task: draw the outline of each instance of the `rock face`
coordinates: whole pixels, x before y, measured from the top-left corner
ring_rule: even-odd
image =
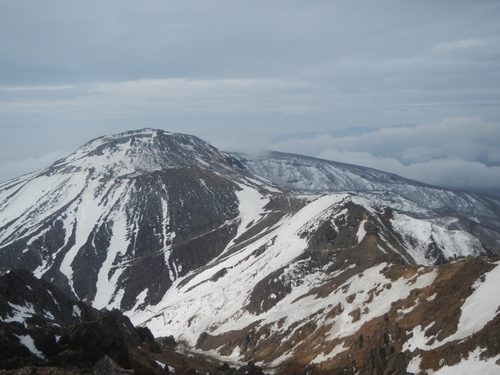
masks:
[[[95,139],[49,168],[0,184],[0,271],[24,267],[45,283],[38,292],[11,288],[9,281],[2,286],[6,300],[0,308],[5,340],[5,368],[41,363],[62,366],[74,362],[81,368],[111,368],[157,370],[149,358],[168,364],[162,355],[168,346],[157,348],[147,328],[156,336],[174,336],[181,348],[194,356],[195,362],[170,349],[171,363],[177,373],[195,371],[230,373],[236,371],[262,371],[251,362],[277,373],[404,373],[459,365],[483,359],[487,365],[496,361],[498,352],[485,330],[495,331],[499,301],[494,290],[498,278],[497,263],[490,259],[500,252],[500,201],[490,197],[435,188],[375,170],[276,152],[257,159],[224,153],[195,137],[147,129]],[[3,277],[24,277],[27,286],[38,288],[25,272],[12,271]],[[210,364],[201,354],[209,352],[230,365]],[[49,282],[63,292],[51,289]],[[14,299],[23,292],[26,298]]]
[[[177,344],[173,338],[166,338],[157,342],[147,327],[134,327],[128,318],[117,310],[96,310],[85,304],[70,299],[57,288],[47,282],[36,278],[27,270],[15,269],[0,277],[0,374],[91,374],[99,375],[122,374],[142,374],[157,375],[172,372],[183,374],[198,373],[196,369],[214,374],[264,374],[260,368],[251,363],[238,369],[214,361],[208,362],[202,358],[188,357],[174,351]]]
[[[3,270],[21,266],[30,269],[38,276],[51,281],[73,297],[84,300],[99,308],[109,306],[130,310],[138,300],[147,304],[156,304],[175,279],[205,264],[221,253],[236,232],[238,215],[237,184],[228,178],[233,172],[230,158],[195,137],[147,130],[94,140],[67,158],[40,172],[2,185],[0,265]]]
[[[490,337],[499,318],[500,296],[495,292],[500,279],[499,262],[481,257],[463,257],[438,265],[423,265],[405,260],[409,253],[402,253],[404,248],[397,238],[390,241],[383,237],[386,230],[376,221],[388,218],[361,216],[357,226],[336,214],[345,211],[345,202],[339,203],[312,221],[302,221],[300,226],[290,218],[279,225],[283,232],[274,232],[272,237],[264,237],[231,256],[209,265],[171,288],[162,302],[155,307],[156,315],[148,314],[145,323],[156,334],[170,333],[201,351],[217,352],[221,356],[242,361],[253,360],[279,374],[329,374],[333,373],[372,374],[419,372],[425,370],[437,370],[445,366],[460,366],[467,359],[479,361],[479,355],[493,367],[500,356],[499,348]],[[374,230],[367,230],[362,238],[358,233],[363,222],[372,222]],[[300,246],[299,240],[304,240],[304,250],[295,253],[291,250]],[[325,227],[325,222],[335,225],[335,230]],[[300,228],[294,236],[289,229],[294,227]],[[345,221],[346,227],[338,225]],[[358,207],[360,213],[367,212]]]
[[[110,311],[98,311],[83,303],[71,300],[58,289],[45,281],[36,279],[29,271],[15,269],[0,277],[0,359],[0,368],[13,369],[25,366],[52,366],[62,368],[76,367],[82,370],[91,369],[106,356],[121,368],[139,370],[143,373],[154,374],[162,373],[152,360],[145,367],[143,358],[136,354],[140,345],[144,349],[144,353],[161,351],[149,330],[142,328],[137,329],[131,324],[129,319],[116,310]]]

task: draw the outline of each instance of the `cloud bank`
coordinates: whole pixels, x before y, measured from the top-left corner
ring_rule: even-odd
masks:
[[[42,2],[19,0],[0,3],[0,182],[13,175],[1,171],[23,171],[39,168],[38,162],[56,150],[74,150],[89,140],[103,135],[147,127],[196,135],[223,150],[253,152],[265,147],[269,139],[286,133],[315,132],[325,136],[293,144],[291,138],[281,146],[297,153],[328,157],[377,167],[429,182],[467,188],[481,185],[495,186],[498,159],[493,139],[497,139],[500,105],[500,2],[487,0],[469,2],[421,0],[417,2],[386,0],[374,2],[338,1],[302,2],[281,0],[237,2],[229,0],[206,2],[187,0],[180,2],[153,0],[143,3],[131,0],[70,2],[65,0]],[[416,123],[418,129],[382,129],[368,136],[333,136],[329,131],[360,127],[380,128],[401,123]]]
[[[365,166],[397,174],[407,178],[435,185],[451,188],[500,193],[500,130],[500,124],[483,123],[479,118],[468,117],[466,118],[450,118],[439,123],[409,127],[394,127],[375,129],[368,133],[357,136],[333,136],[326,134],[319,134],[311,139],[301,139],[297,137],[274,144],[273,147],[286,152],[295,152],[299,150],[309,155],[325,159]]]

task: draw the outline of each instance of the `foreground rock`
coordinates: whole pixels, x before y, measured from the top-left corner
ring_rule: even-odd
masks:
[[[253,362],[238,369],[198,355],[187,356],[176,351],[177,344],[173,338],[166,338],[156,341],[149,329],[142,327],[134,327],[128,318],[117,310],[97,310],[81,302],[71,300],[57,288],[45,281],[37,279],[27,270],[15,269],[0,277],[0,374],[107,374],[163,374],[171,372],[182,374],[210,373],[215,374],[264,374]]]
[[[161,351],[148,328],[135,328],[128,319],[117,310],[109,311],[105,310],[99,311],[79,302],[71,300],[60,291],[47,282],[37,279],[28,271],[16,269],[0,277],[0,368],[10,370],[27,366],[45,366],[67,369],[77,368],[81,370],[89,371],[104,358],[108,358],[121,368],[134,370],[139,373],[150,374],[161,374],[164,370],[148,357],[150,353]]]

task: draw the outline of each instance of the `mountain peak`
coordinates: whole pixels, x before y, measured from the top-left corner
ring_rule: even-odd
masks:
[[[55,171],[63,171],[72,172],[80,170],[91,171],[96,174],[110,178],[143,173],[149,173],[169,169],[198,167],[204,169],[224,169],[231,168],[230,157],[209,144],[194,136],[177,133],[173,133],[158,129],[144,128],[144,129],[99,137],[87,143],[66,158],[58,161],[51,166],[50,174]]]
[[[156,335],[175,335],[187,350],[216,352],[218,357],[236,363],[250,359],[280,373],[340,373],[346,368],[353,373],[406,373],[439,367],[430,360],[454,361],[486,346],[493,365],[500,356],[498,346],[500,314],[500,296],[493,291],[500,281],[498,262],[478,258],[484,255],[500,254],[500,202],[489,197],[431,187],[371,169],[290,154],[275,153],[253,159],[225,154],[196,137],[149,128],[95,139],[45,170],[0,185],[0,272],[22,267],[59,288],[69,297],[77,298],[96,309],[116,308],[128,314],[132,322],[149,327]],[[21,318],[26,314],[57,318],[55,300],[46,292],[48,304],[37,309],[34,303],[41,300],[34,285],[22,281],[10,295],[25,293],[29,300],[0,301],[0,327],[9,322],[23,328]],[[11,341],[43,352],[40,340],[26,334],[27,326]]]

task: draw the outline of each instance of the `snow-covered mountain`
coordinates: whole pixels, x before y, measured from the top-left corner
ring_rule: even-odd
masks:
[[[219,254],[237,230],[238,209],[237,178],[229,178],[233,173],[232,159],[204,142],[194,137],[149,130],[144,130],[100,138],[90,142],[68,157],[41,171],[12,180],[0,185],[0,263],[4,269],[21,266],[32,270],[36,276],[52,281],[71,295],[92,303],[95,307],[114,306],[129,309],[133,307],[140,292],[147,290],[147,301],[153,303],[167,290],[173,280],[206,263]]]
[[[198,350],[232,363],[254,360],[273,371],[326,373],[349,368],[355,372],[381,369],[431,368],[426,359],[457,340],[480,334],[494,317],[500,301],[478,302],[496,283],[496,262],[473,259],[500,253],[500,202],[494,198],[432,187],[375,170],[278,152],[255,158],[221,152],[196,137],[148,129],[94,139],[68,157],[43,170],[0,184],[0,270],[23,267],[95,308],[118,308],[129,316],[134,324],[147,325],[155,336],[174,335],[189,350]],[[425,308],[436,310],[432,317],[421,316]],[[473,306],[482,306],[481,317],[471,318],[476,312]],[[464,283],[457,295],[455,278]],[[452,292],[461,299],[447,300]]]
[[[414,217],[424,218],[453,230],[463,230],[474,234],[496,253],[500,255],[500,243],[498,233],[500,226],[500,207],[498,198],[479,194],[451,190],[419,183],[396,175],[369,168],[330,161],[299,155],[276,152],[271,152],[264,156],[252,157],[235,155],[248,171],[276,184],[298,192],[324,194],[343,192],[349,192],[382,206],[386,206]]]

